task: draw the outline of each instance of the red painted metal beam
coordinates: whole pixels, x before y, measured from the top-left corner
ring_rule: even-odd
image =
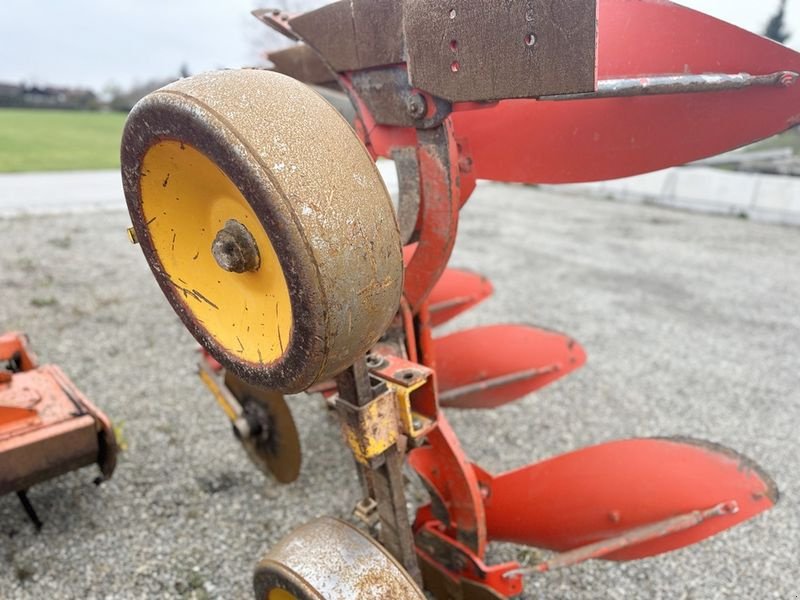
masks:
[[[736,148],[782,131],[800,122],[800,83],[785,87],[757,87],[733,91],[555,102],[531,100],[506,100],[487,110],[473,110],[452,114],[456,135],[468,139],[476,177],[501,181],[537,183],[567,183],[618,178],[678,165]],[[786,47],[696,11],[662,0],[600,0],[598,30],[598,75],[600,79],[666,74],[742,73],[763,75],[786,70],[800,72],[800,55]]]

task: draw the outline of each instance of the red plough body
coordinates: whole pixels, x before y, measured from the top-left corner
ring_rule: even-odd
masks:
[[[427,587],[439,597],[505,598],[522,592],[522,576],[595,558],[630,561],[693,544],[769,509],[779,498],[774,482],[750,460],[720,446],[688,439],[633,439],[604,443],[494,476],[470,463],[439,407],[491,409],[512,402],[578,369],[587,360],[582,347],[566,335],[517,325],[481,327],[436,338],[432,330],[488,298],[492,285],[478,275],[446,268],[455,242],[459,211],[480,179],[527,183],[567,183],[618,178],[683,164],[747,144],[797,125],[800,112],[800,55],[785,47],[666,0],[597,0],[596,41],[585,22],[569,23],[573,9],[591,17],[596,2],[581,0],[564,12],[556,2],[550,9],[553,30],[522,13],[508,28],[488,17],[473,22],[475,6],[465,2],[372,3],[353,0],[298,16],[258,10],[260,20],[304,45],[296,63],[287,62],[287,50],[275,60],[293,75],[344,89],[355,110],[353,126],[371,155],[397,159],[400,189],[400,222],[416,223],[407,251],[401,334],[378,348],[430,368],[434,398],[410,395],[411,408],[427,418],[425,442],[409,454],[409,461],[431,493],[431,504],[419,509],[413,531]],[[486,546],[492,540],[516,542],[562,553],[540,565],[486,565]],[[523,61],[532,69],[540,68],[535,52],[550,52],[560,48],[560,78],[549,79],[547,91],[525,71],[509,72],[508,65]],[[352,23],[353,37],[334,43],[325,25],[332,16]],[[364,34],[364,22],[400,23],[401,32],[379,37]],[[440,29],[433,38],[418,39],[423,7]],[[440,71],[415,49],[421,43],[452,63]],[[497,86],[488,92],[479,74],[472,98],[467,84],[482,68]],[[507,57],[496,58],[491,45],[519,41]],[[575,75],[594,56],[596,81]],[[545,33],[537,37],[529,27],[541,27]],[[465,31],[477,32],[474,37],[456,37]]]

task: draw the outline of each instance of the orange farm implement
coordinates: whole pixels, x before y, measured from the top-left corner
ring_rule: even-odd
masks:
[[[99,466],[101,473],[95,480],[97,484],[111,477],[116,464],[117,446],[111,424],[107,417],[86,398],[56,365],[39,365],[35,354],[30,350],[26,335],[19,333],[0,334],[0,495],[16,492],[32,522],[40,529],[41,523],[27,495],[27,489],[36,484],[94,463]]]
[[[255,16],[297,44],[269,56],[276,69],[215,72],[181,80],[143,99],[129,116],[122,147],[123,180],[133,230],[164,294],[205,350],[200,374],[219,400],[251,458],[280,481],[293,481],[300,469],[300,444],[283,394],[311,390],[327,394],[358,467],[364,497],[354,511],[378,541],[339,521],[326,518],[307,525],[282,540],[257,567],[254,582],[258,599],[423,598],[422,588],[441,599],[509,598],[521,595],[525,578],[592,559],[631,561],[691,545],[770,509],[779,498],[775,483],[751,459],[711,442],[682,438],[625,439],[589,447],[505,473],[491,474],[469,460],[441,408],[491,410],[557,381],[585,364],[585,350],[568,335],[527,326],[498,324],[440,336],[435,329],[490,296],[493,286],[478,274],[448,268],[461,210],[479,179],[535,184],[606,180],[679,165],[750,143],[798,124],[800,55],[778,44],[665,0],[533,0],[513,2],[343,0],[301,15],[262,9]],[[488,564],[487,545],[494,540],[553,550],[554,554],[537,564]],[[408,516],[402,468],[408,464],[430,493],[430,501]],[[373,163],[380,157],[394,159],[399,174],[399,200],[395,208]],[[335,101],[342,115],[309,86]]]

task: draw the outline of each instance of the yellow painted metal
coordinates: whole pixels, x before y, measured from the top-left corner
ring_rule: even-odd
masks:
[[[138,239],[137,239],[135,231],[133,227],[129,227],[126,232],[130,243],[133,245],[138,245]]]
[[[410,385],[401,385],[389,380],[385,380],[387,385],[395,394],[397,398],[398,413],[402,426],[404,432],[410,437],[415,438],[419,437],[426,427],[415,427],[415,422],[422,423],[427,425],[430,421],[428,417],[412,411],[411,402],[411,394],[422,387],[428,382],[425,378]]]
[[[200,378],[205,385],[212,393],[215,399],[232,423],[239,417],[239,416],[234,408],[225,394],[220,388],[215,379],[202,365],[198,373]]]
[[[395,393],[390,390],[377,397],[368,404],[362,407],[356,407],[340,400],[337,403],[337,409],[343,417],[341,421],[345,439],[357,461],[363,464],[368,464],[370,460],[379,456],[385,452],[397,442],[400,432],[396,405]]]
[[[294,595],[284,590],[278,588],[274,588],[268,592],[267,600],[297,600]]]
[[[141,181],[141,202],[150,236],[164,272],[208,333],[233,354],[251,363],[270,363],[282,358],[292,334],[292,310],[288,288],[282,268],[268,235],[252,208],[236,186],[214,162],[193,147],[173,140],[164,140],[153,145],[144,156]],[[215,237],[230,218],[244,225],[256,241],[261,259],[260,267],[255,272],[235,273],[224,270],[217,264],[211,250]]]

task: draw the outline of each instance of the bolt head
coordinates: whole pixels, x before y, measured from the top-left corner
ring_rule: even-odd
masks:
[[[427,109],[427,104],[425,99],[421,94],[415,93],[408,97],[406,104],[408,114],[415,119],[420,119],[425,116]]]

